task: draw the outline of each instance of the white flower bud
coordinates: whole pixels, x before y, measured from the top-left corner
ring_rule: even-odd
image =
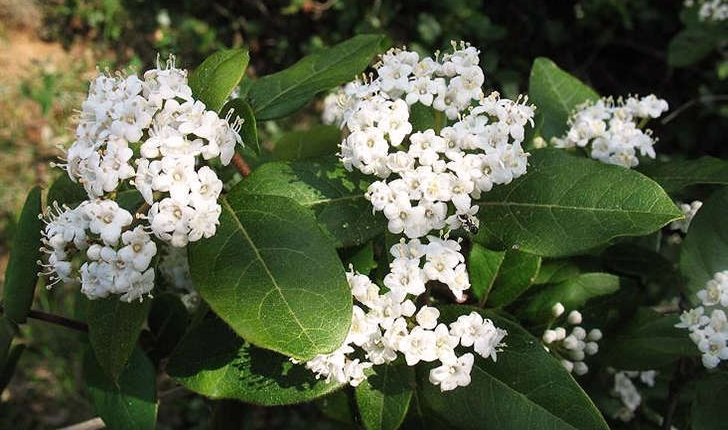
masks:
[[[594,342],[601,340],[602,336],[602,332],[598,329],[594,328],[596,329],[589,330],[591,331],[588,334],[587,339],[591,341],[596,341]]]
[[[580,312],[576,310],[572,310],[569,314],[567,318],[568,323],[574,325],[581,324],[582,320],[582,316]]]
[[[582,350],[577,350],[579,349],[570,351],[570,355],[573,360],[578,361],[583,361],[585,357],[584,351]]]
[[[586,332],[582,327],[578,326],[577,326],[572,329],[572,335],[578,339],[579,340],[584,340],[586,337]]]
[[[580,376],[585,374],[588,373],[588,367],[583,361],[579,361],[574,363],[573,368],[573,373]]]
[[[562,343],[565,349],[573,350],[577,349],[578,341],[573,335],[569,335],[563,341]]]
[[[574,363],[571,361],[564,359],[563,360],[562,358],[561,363],[568,372],[571,373],[574,367]]]
[[[552,306],[551,311],[552,315],[557,318],[563,314],[565,310],[564,305],[559,302],[558,302]]]
[[[598,344],[595,342],[587,342],[584,348],[584,352],[589,355],[595,355],[598,351]]]
[[[547,330],[543,333],[542,340],[544,343],[549,344],[555,341],[556,339],[556,334],[554,330]]]
[[[565,328],[561,327],[558,327],[554,329],[554,330],[556,337],[555,341],[556,340],[563,340],[566,336],[566,332]]]

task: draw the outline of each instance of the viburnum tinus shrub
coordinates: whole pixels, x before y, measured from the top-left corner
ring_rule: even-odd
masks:
[[[728,164],[718,159],[680,160],[660,156],[659,132],[646,127],[670,108],[658,95],[598,94],[545,58],[534,60],[528,94],[510,99],[488,89],[479,48],[458,41],[448,51],[426,54],[386,46],[380,35],[362,35],[314,54],[281,72],[254,79],[244,76],[249,54],[243,49],[217,52],[189,74],[168,60],[141,74],[106,74],[93,79],[79,117],[75,139],[58,165],[64,172],[46,193],[32,189],[20,218],[4,287],[2,336],[3,375],[11,375],[23,348],[14,338],[28,317],[45,319],[88,334],[83,374],[87,396],[108,428],[155,428],[159,385],[175,385],[223,410],[236,400],[240,407],[294,405],[349,426],[369,428],[434,427],[511,429],[534,428],[602,429],[635,426],[721,428],[720,407],[726,403],[728,345],[728,233],[720,216],[728,205]],[[257,125],[292,115],[324,92],[323,124],[283,134],[270,149],[260,150]],[[38,275],[45,287],[81,291],[82,309],[70,319],[30,310]]]

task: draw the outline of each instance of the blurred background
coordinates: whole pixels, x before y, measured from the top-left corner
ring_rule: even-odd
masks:
[[[651,125],[659,139],[656,149],[661,156],[694,158],[703,155],[728,156],[728,35],[726,24],[699,22],[685,11],[681,0],[486,1],[466,0],[433,1],[277,0],[220,0],[203,2],[191,0],[0,0],[0,273],[0,285],[19,209],[32,184],[48,185],[59,172],[48,166],[73,141],[74,113],[84,99],[89,80],[101,69],[143,70],[154,64],[158,55],[176,54],[178,66],[192,68],[216,49],[245,45],[251,49],[250,77],[260,76],[283,69],[307,54],[360,33],[379,32],[387,34],[394,45],[404,45],[427,54],[449,46],[450,40],[467,40],[480,49],[488,86],[510,98],[526,92],[531,64],[536,56],[545,56],[594,87],[602,95],[656,94],[670,102],[670,113]],[[9,388],[3,392],[0,407],[0,428],[52,428],[90,419],[95,413],[79,391],[81,343],[75,334],[34,321],[22,330],[28,348]],[[202,428],[212,409],[204,399],[187,394],[162,402],[159,428]],[[286,428],[310,427],[310,414],[320,417],[322,408],[255,410],[247,419],[248,426],[277,423]],[[34,307],[59,314],[73,314],[74,296],[69,291],[42,290]],[[304,126],[318,121],[319,100],[287,124],[266,123],[261,135],[264,144],[290,125]]]

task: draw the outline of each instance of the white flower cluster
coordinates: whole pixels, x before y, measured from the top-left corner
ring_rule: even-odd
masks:
[[[131,214],[110,200],[89,200],[72,209],[55,204],[51,210],[50,216],[43,233],[43,250],[49,254],[48,263],[43,266],[51,281],[49,288],[58,282],[71,283],[81,283],[81,291],[91,299],[106,297],[111,294],[121,294],[120,299],[129,302],[136,299],[140,299],[154,288],[154,269],[148,268],[158,248],[149,235],[141,225],[129,230],[133,220]],[[75,268],[72,262],[74,255],[80,252],[85,252],[84,262],[79,268]]]
[[[634,417],[634,413],[642,402],[642,397],[631,379],[638,378],[644,384],[650,387],[654,386],[657,372],[653,370],[647,371],[623,371],[615,372],[614,377],[614,385],[611,394],[619,398],[623,406],[618,410],[613,418],[618,418],[624,422],[628,422]]]
[[[430,244],[422,245],[415,239],[408,244],[403,242],[392,247],[391,252],[395,258],[391,265],[393,270],[385,278],[384,282],[389,290],[384,294],[367,276],[352,272],[346,274],[357,303],[354,308],[351,328],[343,345],[333,353],[319,356],[305,364],[319,377],[356,386],[365,378],[364,370],[372,366],[393,362],[401,352],[408,366],[413,366],[420,362],[440,361],[440,366],[432,369],[429,378],[431,382],[445,391],[469,384],[474,357],[470,352],[457,357],[455,349],[458,345],[471,348],[484,358],[491,357],[495,362],[497,350],[506,334],[504,330],[495,327],[491,321],[483,318],[476,312],[460,317],[448,326],[437,322],[440,314],[436,308],[425,305],[417,309],[412,299],[425,291],[426,280],[439,279],[448,266],[456,265],[463,268],[460,277],[467,280],[457,242],[430,237]],[[427,261],[420,269],[420,261],[423,256]],[[351,358],[355,353],[360,358]]]
[[[214,171],[206,166],[196,167],[200,158],[207,160],[219,157],[223,164],[228,164],[233,156],[236,144],[242,143],[239,134],[240,120],[236,119],[232,125],[215,112],[207,110],[202,102],[195,100],[188,85],[186,71],[175,68],[171,57],[167,64],[145,72],[142,80],[135,75],[101,75],[91,82],[88,97],[83,104],[75,140],[67,152],[65,168],[71,179],[83,185],[90,198],[75,209],[56,207],[45,230],[46,244],[51,255],[46,270],[53,278],[54,282],[80,280],[84,293],[90,298],[104,297],[111,293],[123,293],[122,300],[138,299],[152,288],[154,275],[153,270],[145,271],[143,282],[128,274],[130,260],[114,254],[119,237],[137,253],[137,247],[144,247],[145,264],[134,264],[138,273],[146,270],[152,257],[156,254],[156,246],[151,240],[149,231],[159,239],[176,247],[184,247],[188,242],[215,235],[221,208],[216,202],[223,186]],[[149,206],[147,212],[137,214],[146,223],[129,232],[134,217],[113,201],[118,191],[122,191],[128,184],[138,191]],[[81,266],[80,276],[71,274],[71,245],[77,251],[86,251],[87,262]],[[115,265],[121,272],[109,271],[108,265]],[[91,234],[83,233],[88,228]]]
[[[684,311],[680,318],[681,322],[675,326],[681,328],[687,328],[690,332],[690,337],[696,344],[702,355],[702,364],[709,369],[717,367],[721,360],[728,360],[728,319],[726,313],[728,309],[728,271],[717,272],[706,284],[705,288],[696,293],[702,305],[688,311]]]
[[[174,292],[180,293],[180,299],[189,311],[193,311],[197,309],[201,300],[199,293],[194,289],[188,261],[186,248],[180,248],[167,245],[162,248],[162,252],[158,263],[157,268],[161,276],[172,288]]]
[[[670,227],[671,230],[677,230],[683,233],[687,233],[690,224],[692,220],[702,206],[704,204],[700,201],[696,200],[689,204],[683,203],[678,204],[680,208],[684,215],[684,219],[679,220],[671,222]]]
[[[542,335],[542,341],[547,351],[559,358],[562,364],[568,371],[578,375],[583,375],[587,373],[589,369],[584,360],[586,355],[595,355],[598,351],[598,346],[597,342],[602,338],[602,332],[598,329],[592,329],[587,333],[585,329],[578,325],[582,323],[582,316],[580,312],[573,310],[567,315],[567,323],[573,326],[570,333],[567,335],[566,327],[547,328]],[[564,306],[560,303],[556,303],[552,308],[552,314],[556,318],[560,317],[565,311]]]
[[[652,95],[640,98],[630,96],[627,100],[619,99],[615,102],[611,97],[601,99],[595,103],[586,102],[578,106],[569,120],[570,128],[562,138],[553,137],[551,143],[558,148],[585,147],[591,143],[590,156],[604,163],[619,165],[628,168],[638,166],[637,151],[640,155],[655,158],[655,152],[653,146],[656,141],[652,136],[651,130],[641,130],[645,123],[651,118],[657,118],[669,108],[667,102]]]
[[[698,16],[701,21],[723,21],[728,19],[728,1],[724,0],[685,0],[684,5],[687,7],[693,7],[696,3],[699,7],[698,12]]]
[[[527,155],[521,147],[526,124],[532,123],[534,108],[526,103],[502,98],[495,92],[485,98],[481,88],[485,75],[479,64],[478,49],[462,44],[453,46],[453,53],[422,59],[415,52],[393,49],[386,53],[376,68],[378,77],[350,84],[324,103],[330,108],[324,112],[325,121],[340,119],[348,134],[341,144],[340,158],[348,170],[356,169],[380,179],[371,184],[366,194],[375,211],[382,211],[389,221],[388,230],[396,234],[404,233],[408,238],[420,238],[435,230],[459,228],[464,223],[477,223],[472,216],[479,209],[471,203],[497,184],[505,184],[526,173]],[[433,108],[436,127],[413,132],[411,109],[417,103]]]

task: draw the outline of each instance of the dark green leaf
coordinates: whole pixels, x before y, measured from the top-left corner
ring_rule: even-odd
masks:
[[[493,251],[473,242],[469,255],[468,262],[468,270],[471,286],[471,290],[477,299],[482,302],[488,296],[505,256],[505,252],[499,251]]]
[[[502,307],[507,305],[514,301],[532,285],[539,270],[542,258],[535,255],[513,250],[509,250],[505,252],[505,257],[502,262],[486,303],[490,307]]]
[[[538,285],[543,284],[548,284],[561,282],[577,276],[581,273],[581,270],[577,264],[567,260],[552,260],[550,261],[543,261],[540,268],[534,283]]]
[[[258,138],[257,123],[252,107],[244,99],[237,98],[227,102],[220,111],[222,115],[227,115],[232,110],[232,119],[239,117],[244,120],[240,130],[240,135],[245,146],[251,148],[259,155],[261,150],[260,149]]]
[[[600,346],[600,358],[606,364],[618,369],[641,370],[655,369],[670,363],[683,356],[696,356],[700,354],[698,349],[688,336],[689,330],[675,327],[679,320],[679,316],[675,314],[671,315],[660,314],[648,308],[639,308],[633,319],[615,333],[611,333]]]
[[[531,71],[529,82],[529,95],[530,101],[537,106],[537,111],[543,118],[543,124],[540,131],[547,142],[551,137],[560,136],[568,129],[567,120],[576,106],[588,100],[595,101],[599,99],[599,95],[592,89],[573,76],[561,69],[557,65],[547,58],[540,57],[535,59]]]
[[[347,268],[350,264],[353,266],[354,270],[362,274],[368,275],[373,269],[377,268],[378,265],[374,257],[374,248],[372,242],[368,242],[357,250],[345,260]]]
[[[291,131],[283,135],[276,143],[273,155],[280,160],[296,160],[317,157],[334,155],[338,151],[338,147],[342,140],[342,132],[338,127],[326,125],[317,125],[305,130],[299,130]]]
[[[371,375],[356,388],[355,396],[360,415],[365,429],[376,429],[381,430],[398,428],[404,420],[407,413],[415,384],[414,369],[402,363],[398,365],[382,365],[374,367]]]
[[[709,29],[704,26],[696,26],[687,28],[680,32],[670,40],[667,51],[667,63],[672,67],[683,67],[688,66],[700,60],[705,57],[714,49],[715,45],[714,35]]]
[[[330,352],[340,346],[348,331],[352,313],[351,293],[344,274],[344,270],[331,241],[320,229],[311,213],[291,199],[279,196],[246,194],[246,189],[238,185],[221,201],[222,211],[217,235],[190,245],[188,253],[192,277],[199,292],[215,313],[228,323],[236,332],[254,345],[279,352],[303,360],[311,359],[318,354]]]
[[[155,342],[152,350],[148,351],[151,357],[155,360],[168,356],[185,333],[189,319],[189,314],[186,308],[182,302],[176,295],[170,294],[162,294],[154,298],[149,315],[148,321],[148,325]]]
[[[689,294],[689,299],[695,304],[699,302],[695,295],[698,291],[704,288],[707,281],[713,278],[714,274],[720,271],[728,270],[728,226],[724,218],[728,210],[728,189],[724,188],[714,192],[697,213],[691,222],[689,229],[682,246],[680,258],[680,268],[683,275],[686,279],[686,287]]]
[[[355,424],[354,420],[356,416],[355,411],[352,410],[352,403],[350,400],[346,390],[340,390],[314,401],[316,405],[323,415],[332,420],[337,421],[337,424],[347,426],[343,428],[351,428],[358,429],[361,427],[356,425]]]
[[[551,317],[551,308],[558,302],[562,303],[567,310],[581,309],[588,300],[596,297],[609,295],[617,291],[621,285],[618,277],[607,273],[585,273],[556,284],[545,285],[529,298],[522,310],[518,315],[530,321],[544,322]]]
[[[253,346],[239,338],[231,329],[218,319],[208,319],[188,332],[173,353],[166,369],[168,374],[190,390],[215,399],[236,399],[251,403],[270,406],[305,402],[324,395],[340,388],[340,384],[326,382],[315,378],[313,373],[301,365],[294,365],[283,355]]]
[[[693,401],[691,414],[692,418],[692,430],[714,430],[725,429],[725,409],[728,404],[728,372],[721,371],[706,375],[697,382],[696,389],[696,395]]]
[[[384,231],[386,224],[381,214],[373,215],[371,205],[364,195],[369,184],[368,178],[357,172],[347,172],[334,156],[317,159],[266,163],[254,171],[251,176],[241,183],[240,188],[249,194],[276,195],[290,198],[314,213],[319,224],[335,239],[337,248],[362,244]]]
[[[151,300],[135,301],[129,303],[121,301],[117,296],[88,301],[87,316],[89,331],[89,340],[97,361],[111,379],[116,381],[133,352],[143,325],[146,320],[151,304]]]
[[[8,354],[1,371],[0,372],[0,392],[4,391],[11,379],[14,374],[18,362],[22,354],[26,347],[25,344],[19,343],[12,346]]]
[[[652,179],[662,186],[665,191],[669,193],[674,193],[679,191],[685,187],[698,184],[707,184],[728,185],[728,162],[720,159],[706,156],[698,159],[690,160],[683,160],[660,163],[652,163],[640,168],[639,171]]]
[[[154,429],[156,424],[157,407],[156,392],[156,375],[153,365],[140,349],[134,349],[128,364],[120,375],[117,383],[110,379],[96,360],[91,349],[87,349],[84,359],[83,373],[86,386],[91,402],[109,430],[137,430]]]
[[[49,206],[55,201],[60,205],[73,205],[89,198],[82,185],[72,181],[64,171],[52,184],[47,194],[46,201]]]
[[[420,131],[424,131],[428,129],[434,129],[436,126],[436,115],[442,115],[442,113],[437,111],[433,108],[420,103],[416,103],[410,106],[410,115],[409,119],[412,125],[413,132]]]
[[[508,334],[504,340],[507,345],[498,355],[497,362],[477,356],[471,374],[471,385],[443,393],[428,381],[428,366],[418,366],[418,390],[423,402],[437,417],[458,428],[465,429],[577,429],[581,430],[608,429],[607,424],[589,398],[559,362],[545,351],[539,341],[517,324],[491,313],[482,313],[492,319],[496,326],[506,329]],[[444,321],[453,320],[468,309],[461,306],[450,306],[440,309]]]
[[[327,48],[305,57],[289,68],[274,74],[263,77],[253,82],[248,92],[248,96],[259,120],[268,120],[287,116],[304,106],[317,94],[350,81],[358,74],[364,71],[375,55],[383,51],[385,38],[381,35],[359,35],[332,47]]]
[[[38,278],[38,269],[37,262],[40,258],[41,236],[42,223],[39,217],[41,210],[41,193],[40,188],[36,186],[29,193],[23,207],[14,237],[5,274],[5,281],[3,291],[3,304],[5,316],[16,323],[24,323],[32,305],[35,288]]]
[[[658,229],[671,221],[682,217],[682,213],[659,186],[647,177],[628,169],[570,155],[561,150],[543,149],[532,152],[527,174],[507,185],[494,187],[479,204],[480,232],[475,240],[488,246],[494,237],[501,246],[514,247],[522,251],[543,256],[561,256],[575,254],[607,242],[617,236],[645,235]]]
[[[248,64],[249,56],[247,48],[239,48],[219,51],[206,58],[201,65],[189,75],[189,84],[195,97],[204,103],[208,110],[219,111],[227,98],[240,81]]]
[[[7,360],[13,338],[18,334],[18,326],[4,315],[0,315],[0,369],[4,367]]]

